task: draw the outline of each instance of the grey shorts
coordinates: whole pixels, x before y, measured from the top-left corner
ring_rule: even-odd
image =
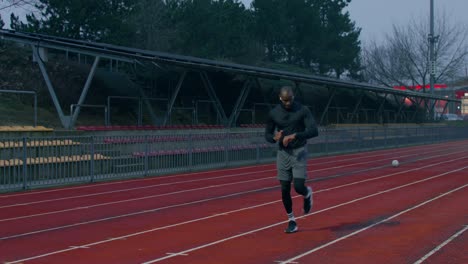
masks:
[[[285,181],[290,181],[294,178],[298,178],[305,179],[307,178],[307,158],[308,154],[305,146],[299,148],[288,150],[279,149],[277,153],[277,179]]]

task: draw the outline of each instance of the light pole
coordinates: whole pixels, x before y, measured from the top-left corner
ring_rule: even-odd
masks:
[[[438,36],[434,36],[434,0],[430,0],[430,32],[428,37],[430,53],[429,63],[430,71],[430,92],[432,96],[434,93],[435,71],[436,69],[435,60],[435,44],[438,40]],[[431,106],[430,113],[433,119],[434,117],[434,110]]]

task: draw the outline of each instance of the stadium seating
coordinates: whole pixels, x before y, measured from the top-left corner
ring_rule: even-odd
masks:
[[[219,140],[224,139],[228,136],[226,134],[194,134],[196,135],[186,136],[182,135],[178,136],[170,135],[152,136],[147,138],[139,137],[132,137],[116,138],[114,137],[104,138],[103,142],[107,144],[124,144],[141,143],[168,142],[177,142],[186,141],[193,140],[191,141],[206,140]],[[240,134],[230,134],[229,137],[233,139],[247,138],[250,135],[238,133]]]
[[[132,125],[115,125],[111,126],[77,126],[75,130],[82,131],[124,131],[147,130],[180,130],[201,129],[221,129],[226,128],[222,125],[167,125],[163,126],[147,125],[140,126]]]
[[[193,153],[206,153],[223,151],[227,150],[230,151],[251,150],[259,148],[268,148],[272,146],[269,144],[247,144],[241,145],[231,146],[227,148],[223,146],[217,146],[201,148],[194,148],[191,152],[189,149],[167,150],[152,151],[148,152],[148,156],[158,156],[179,155]],[[145,157],[147,152],[134,152],[131,154],[135,157]]]
[[[44,127],[45,126],[0,126],[0,132],[49,132],[54,131],[53,129]]]
[[[77,145],[81,144],[79,142],[75,142],[71,140],[43,140],[39,141],[28,141],[26,145],[28,147],[41,147],[60,146],[66,146]],[[0,149],[13,148],[18,148],[23,147],[23,142],[21,141],[5,141],[1,142],[0,140]]]
[[[84,155],[61,156],[57,157],[48,157],[26,158],[26,164],[29,165],[47,164],[58,163],[74,162],[87,161],[91,160],[92,156],[88,154]],[[0,160],[0,167],[19,166],[23,165],[23,160],[19,159],[10,159],[8,160]],[[94,160],[105,160],[109,158],[100,154],[94,154]]]
[[[264,128],[265,126],[265,124],[240,124],[240,127],[243,128]]]

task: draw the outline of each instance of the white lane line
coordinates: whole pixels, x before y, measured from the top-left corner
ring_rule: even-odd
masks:
[[[89,249],[89,247],[85,246],[71,246],[68,248],[73,249]]]
[[[252,175],[260,173],[257,171],[255,172],[250,172],[242,173],[231,175],[215,177],[202,179],[192,180],[187,181],[177,182],[166,183],[148,186],[139,187],[110,191],[97,193],[84,195],[66,197],[53,199],[43,200],[25,203],[21,203],[2,206],[0,206],[0,209],[20,206],[33,205],[41,203],[53,202],[58,201],[68,200],[80,198],[84,198],[103,195],[139,190],[153,188],[158,187],[169,186],[177,184],[197,182],[220,179],[234,177],[236,178],[240,176],[247,175]],[[270,172],[275,170],[264,170],[260,172],[262,173]]]
[[[194,201],[187,203],[173,205],[169,206],[150,209],[145,210],[132,213],[115,216],[107,218],[103,218],[90,221],[83,222],[67,225],[24,233],[8,236],[0,237],[0,241],[15,238],[26,236],[53,231],[74,227],[79,226],[102,222],[127,217],[156,212],[161,210],[173,208],[216,200],[235,196],[258,192],[258,191],[267,190],[274,188],[277,188],[276,184],[275,186],[258,189],[242,192],[240,192],[222,196]],[[328,191],[346,187],[366,182],[373,181],[397,175],[419,170],[426,168],[433,167],[445,163],[445,161],[441,162],[435,163],[421,167],[415,168],[409,170],[392,173],[381,176],[363,180],[329,188],[316,191],[313,193],[316,193]],[[281,200],[274,201],[254,206],[243,208],[236,210],[217,214],[217,215],[226,214],[243,210],[245,210],[268,205],[272,203],[281,202]],[[468,158],[468,157],[463,157],[452,160],[454,161]],[[293,197],[296,198],[301,196],[299,195]]]
[[[182,191],[156,195],[139,197],[140,198],[129,199],[97,204],[81,206],[73,208],[66,209],[35,214],[8,218],[0,219],[0,222],[13,221],[29,218],[43,216],[74,211],[93,208],[97,207],[110,205],[141,200],[148,199],[165,196],[174,195],[184,192],[196,191],[205,189],[214,188],[220,187],[225,185],[214,185],[211,186],[200,188],[189,189]],[[439,157],[447,156],[459,153],[462,153],[466,151],[460,151],[458,152],[441,155],[436,155],[423,158],[416,160],[419,161]],[[241,181],[225,184],[228,185],[243,184],[250,181]],[[253,181],[266,180],[276,178],[274,177],[269,177],[265,178],[250,180]],[[355,163],[345,166],[353,166],[360,163]],[[374,160],[365,163],[370,163],[381,160]],[[445,162],[440,162],[436,164],[441,164]],[[310,172],[314,172],[317,170],[311,170]],[[434,167],[434,164],[429,165]],[[340,168],[344,166],[339,166]],[[463,159],[463,157],[459,159]]]
[[[166,186],[181,183],[187,183],[205,181],[215,179],[220,179],[225,178],[236,177],[246,175],[250,175],[258,173],[258,170],[246,172],[214,177],[199,179],[189,180],[177,182],[165,183],[152,185],[148,185],[141,187],[137,187],[117,190],[90,194],[85,195],[65,197],[54,199],[43,200],[31,202],[14,204],[8,205],[0,206],[0,208],[6,208],[18,206],[22,206],[57,201],[72,199],[89,197],[101,195],[131,191]],[[363,157],[359,157],[348,159],[344,159],[336,161],[322,162],[321,165],[331,163],[360,159],[368,158],[368,155]],[[435,150],[426,153],[442,152],[439,148],[431,148],[428,150]],[[404,153],[413,152],[413,150],[409,150],[405,151],[400,151],[392,155]],[[262,170],[262,172],[273,172],[277,169],[269,169],[267,170]],[[327,170],[332,168],[324,168],[326,169],[311,170],[311,172]],[[390,154],[384,154],[377,155],[372,155],[373,158],[380,156],[385,156]],[[402,156],[398,158],[410,156],[419,155],[420,154],[413,154]],[[308,161],[313,164],[315,160],[311,159]],[[258,167],[267,166],[265,165],[261,165]],[[251,166],[251,168],[256,168],[255,166]],[[7,197],[12,197],[16,195],[12,195]],[[378,161],[386,160],[387,159],[382,159]],[[43,193],[50,192],[48,191],[44,191]],[[175,177],[173,176],[166,176],[169,177]],[[74,187],[67,189],[70,190]],[[311,167],[311,164],[307,165]],[[335,168],[341,168],[340,166]],[[28,194],[33,194],[31,193],[25,193]],[[58,191],[63,189],[59,189]]]
[[[166,255],[175,256],[188,256],[188,254],[173,253],[166,253]]]
[[[416,181],[403,185],[362,197],[343,203],[310,213],[311,214],[296,217],[296,219],[300,219],[324,212],[341,207],[376,196],[423,182],[444,176],[450,173],[459,171],[460,169],[437,175],[421,180]],[[89,247],[110,242],[113,241],[136,236],[153,232],[155,231],[190,223],[215,217],[217,216],[210,216],[201,218],[171,225],[138,232],[139,233],[134,233],[123,236],[95,242],[83,245]],[[271,225],[256,229],[233,236],[194,248],[177,253],[180,254],[186,254],[193,251],[211,246],[253,233],[268,229],[285,223],[288,221],[283,221]],[[37,259],[70,251],[74,249],[62,249],[64,250],[59,250],[14,261],[7,263],[13,264],[17,264],[22,262]],[[166,256],[166,257],[154,260],[146,263],[154,263],[171,257]],[[280,200],[270,202],[266,204],[271,204],[282,201]],[[257,205],[248,208],[255,208],[263,205]],[[246,210],[244,208],[230,212]]]
[[[133,182],[142,182],[159,180],[161,178],[153,177],[151,178],[122,180],[109,182],[105,182],[72,187],[68,187],[57,189],[37,191],[26,192],[14,194],[9,194],[0,196],[0,198],[9,198],[14,197],[34,195],[48,193],[73,190],[82,189],[95,188],[112,185],[123,184],[127,184]],[[214,171],[209,171],[209,173],[214,173],[218,172],[219,173],[229,171],[233,171],[249,169],[253,168],[255,169],[263,167],[274,166],[273,164],[262,164],[258,165],[249,166],[232,168],[225,169],[221,169]],[[202,171],[200,172],[196,172],[164,176],[165,179],[170,178],[176,178],[201,174],[206,174],[206,171]]]
[[[464,226],[464,228],[463,228],[453,235],[448,239],[439,245],[424,256],[420,259],[417,261],[413,263],[415,264],[420,264],[434,254],[452,241],[457,237],[459,236],[468,229],[468,226]]]
[[[93,208],[98,207],[118,204],[122,203],[138,201],[155,198],[167,196],[176,195],[183,193],[193,192],[198,191],[228,186],[231,185],[237,185],[245,183],[250,183],[258,181],[270,180],[275,177],[266,177],[252,180],[244,181],[240,181],[224,184],[214,185],[198,188],[183,190],[169,193],[154,195],[135,198],[131,199],[121,200],[110,202],[91,205],[82,206],[78,207],[56,211],[47,212],[38,214],[30,215],[23,216],[10,218],[0,219],[0,222],[10,221],[41,216],[54,214],[73,211]]]
[[[388,221],[425,205],[441,198],[455,192],[467,187],[468,183],[464,185],[442,194],[434,198],[425,201],[421,203],[391,216],[380,221],[370,225],[344,236],[329,242],[325,244],[303,253],[281,263],[282,264],[292,263],[294,261],[310,254],[317,251],[343,240],[360,233],[369,229],[384,222]]]
[[[39,230],[31,232],[2,237],[0,237],[0,241],[15,238],[26,236],[53,231],[60,230],[68,228],[80,226],[102,222],[112,220],[128,217],[150,213],[154,213],[155,212],[167,209],[180,207],[195,204],[226,198],[251,193],[255,193],[259,191],[266,190],[273,188],[277,188],[276,184],[274,187],[269,187],[253,190],[242,192],[235,193],[217,197],[198,200],[186,203],[173,205],[164,207],[160,207],[121,215],[105,218],[98,219],[90,221],[76,223],[52,228]]]

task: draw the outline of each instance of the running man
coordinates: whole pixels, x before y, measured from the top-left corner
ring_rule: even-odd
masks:
[[[280,89],[279,97],[280,103],[269,112],[265,132],[265,137],[268,142],[278,144],[277,161],[277,177],[280,183],[282,196],[282,201],[289,220],[288,226],[285,230],[286,233],[293,233],[298,230],[293,211],[291,192],[292,181],[296,192],[304,197],[303,209],[305,214],[309,213],[312,207],[312,188],[304,185],[307,178],[307,140],[314,137],[318,136],[318,129],[315,121],[309,109],[299,103],[294,101],[294,94],[292,88],[288,86],[285,86]]]

